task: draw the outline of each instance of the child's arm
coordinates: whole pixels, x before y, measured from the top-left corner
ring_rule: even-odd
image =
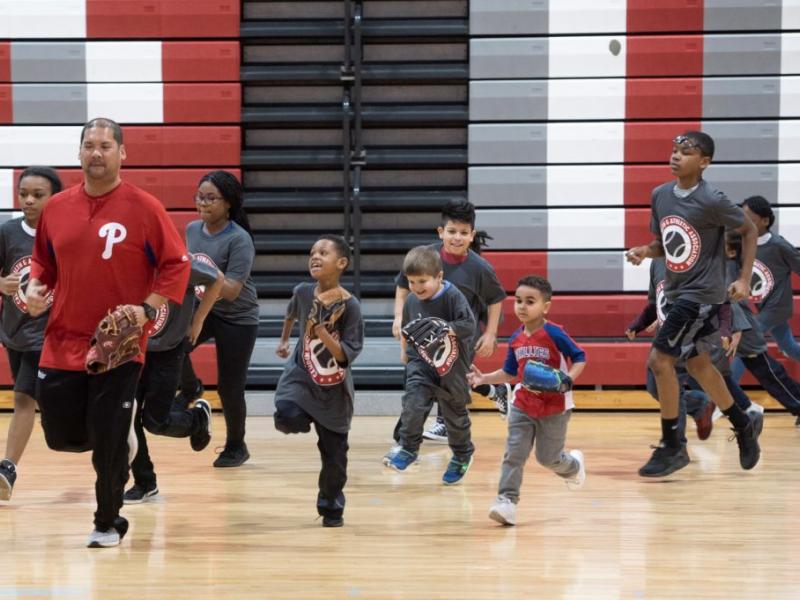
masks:
[[[282,358],[288,358],[290,352],[289,341],[295,321],[295,319],[287,316],[284,320],[282,331],[279,343],[276,349],[276,355]]]
[[[502,301],[489,305],[487,312],[487,323],[485,331],[478,340],[475,346],[476,355],[480,357],[488,357],[492,355],[497,347],[497,335],[500,319],[502,312]]]
[[[510,374],[503,370],[502,368],[489,373],[483,373],[473,364],[467,376],[467,380],[471,387],[475,387],[486,384],[496,384],[511,383],[515,381],[516,376]]]
[[[202,298],[193,315],[189,330],[187,335],[192,345],[195,345],[200,334],[205,320],[212,308],[214,304],[219,298],[224,281],[224,274],[218,270],[216,279],[212,285],[207,285]]]
[[[655,258],[665,256],[661,238],[659,237],[651,241],[648,245],[638,246],[630,249],[625,253],[626,260],[634,265],[639,265],[647,258]]]
[[[657,308],[655,303],[648,303],[637,317],[628,326],[625,331],[625,334],[631,342],[635,338],[638,333],[648,328],[653,322],[657,320]]]
[[[347,357],[345,354],[339,341],[331,336],[323,324],[318,324],[314,326],[313,331],[316,334],[339,364],[343,364],[347,363]]]
[[[752,270],[756,252],[758,234],[755,226],[750,219],[745,217],[743,223],[736,231],[741,234],[742,238],[741,259],[739,278],[728,286],[728,293],[730,298],[735,301],[743,300],[749,296],[750,292],[750,284],[752,276]]]
[[[585,368],[586,364],[585,360],[582,362],[573,362],[568,370],[567,374],[573,382],[578,378]]]
[[[458,294],[450,304],[452,311],[452,319],[448,324],[451,331],[460,339],[469,339],[473,336],[476,329],[476,319],[463,295]]]
[[[394,317],[392,325],[392,333],[395,338],[399,340],[401,339],[402,318],[404,304],[409,294],[409,290],[398,285],[396,286],[394,306]]]

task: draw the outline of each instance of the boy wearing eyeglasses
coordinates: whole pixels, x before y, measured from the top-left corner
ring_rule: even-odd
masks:
[[[654,374],[660,402],[662,436],[649,461],[638,471],[642,477],[663,477],[686,466],[690,461],[679,427],[679,386],[675,365],[680,358],[685,358],[687,370],[731,421],[739,449],[739,459],[742,469],[753,469],[760,458],[759,437],[763,415],[749,415],[736,405],[721,375],[711,361],[712,336],[719,327],[718,313],[721,305],[729,299],[735,302],[748,297],[756,246],[756,228],[739,207],[702,178],[703,172],[710,164],[714,154],[714,141],[709,135],[698,131],[689,131],[673,139],[670,168],[676,179],[656,187],[652,192],[651,227],[654,238],[650,244],[633,248],[626,253],[627,261],[639,266],[646,258],[664,257],[667,268],[665,280],[665,320],[654,339],[648,365]],[[726,287],[725,274],[725,229],[739,232],[742,237],[742,263],[739,278]]]

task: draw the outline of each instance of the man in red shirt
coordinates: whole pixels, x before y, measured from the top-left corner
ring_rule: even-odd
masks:
[[[80,452],[92,450],[92,461],[96,474],[96,497],[95,528],[88,538],[88,547],[116,547],[128,529],[128,521],[119,515],[129,468],[129,457],[137,451],[128,444],[135,407],[134,394],[147,344],[147,327],[141,341],[141,353],[138,359],[96,376],[86,373],[85,359],[95,327],[108,310],[120,305],[133,305],[138,323],[144,326],[167,300],[181,302],[188,282],[190,264],[183,241],[159,201],[146,192],[120,179],[120,166],[126,155],[120,126],[109,119],[91,119],[82,130],[79,156],[85,181],[54,196],[42,215],[35,240],[27,299],[30,315],[35,316],[46,309],[46,293],[54,288],[55,296],[45,334],[38,378],[37,397],[42,413],[42,424],[48,446],[54,450]]]

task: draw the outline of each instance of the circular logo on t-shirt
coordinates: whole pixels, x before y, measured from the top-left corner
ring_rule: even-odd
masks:
[[[30,276],[32,257],[29,255],[23,257],[16,261],[9,271],[10,274],[19,274],[20,278],[19,286],[16,292],[12,297],[14,303],[20,311],[27,313],[26,293]],[[48,310],[52,306],[54,297],[52,289],[45,297]]]
[[[431,355],[422,347],[418,348],[418,352],[421,358],[435,369],[440,376],[447,374],[451,369],[458,356],[458,346],[456,338],[452,333],[448,333],[445,337],[441,346],[436,350],[435,354]]]
[[[667,267],[671,271],[680,273],[690,270],[696,263],[700,254],[701,246],[700,237],[694,227],[681,217],[672,215],[661,220],[660,226]]]
[[[196,259],[200,262],[212,266],[216,269],[218,268],[214,261],[207,255],[203,253],[193,253],[192,255],[193,259]],[[196,285],[195,288],[195,295],[197,299],[202,300],[205,290],[205,285]]]
[[[774,288],[774,277],[770,270],[765,264],[758,260],[754,260],[751,281],[751,299],[756,303],[762,303],[767,298]]]
[[[157,311],[156,316],[150,324],[150,337],[155,337],[161,333],[162,333],[169,316],[169,302],[166,302],[160,306]]]
[[[303,349],[302,358],[307,371],[315,383],[322,386],[329,386],[343,382],[345,371],[339,364],[320,338],[312,338],[306,334],[303,341]],[[338,331],[329,332],[334,339],[338,340],[339,336]]]
[[[667,303],[667,298],[664,292],[665,283],[662,279],[656,286],[656,301],[657,321],[660,327],[666,319],[666,313],[665,311]]]

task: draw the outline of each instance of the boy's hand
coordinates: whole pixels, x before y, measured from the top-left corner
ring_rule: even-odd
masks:
[[[471,387],[475,387],[484,383],[484,376],[480,370],[473,364],[470,369],[466,376],[467,380]]]
[[[636,337],[637,333],[634,331],[630,329],[626,329],[625,332],[624,332],[629,341],[633,341]]]
[[[276,355],[281,358],[288,358],[290,353],[290,345],[288,340],[281,340],[278,345],[276,349]]]
[[[399,340],[401,335],[402,326],[402,316],[395,316],[392,323],[392,334],[394,338]]]
[[[19,273],[12,273],[4,277],[0,277],[0,292],[5,295],[13,295],[18,291],[21,278]]]
[[[485,332],[478,340],[475,346],[475,351],[477,356],[484,358],[491,356],[497,348],[497,339],[495,335],[489,332]]]
[[[742,336],[742,331],[734,332],[730,338],[726,337],[722,337],[722,342],[726,357],[730,358],[735,355]]]
[[[750,285],[746,282],[740,279],[738,279],[731,283],[728,289],[728,293],[730,298],[735,301],[740,301],[750,296]]]
[[[633,248],[632,248],[625,253],[626,260],[634,265],[640,265],[649,255],[649,246],[638,246]]]

